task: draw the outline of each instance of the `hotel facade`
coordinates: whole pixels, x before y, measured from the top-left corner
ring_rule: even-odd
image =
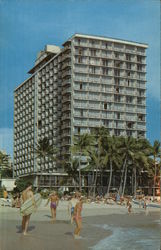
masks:
[[[38,54],[34,67],[28,73],[32,75],[14,90],[14,177],[33,176],[35,185],[47,186],[60,186],[63,181],[67,176],[63,169],[54,162],[48,159],[38,159],[32,149],[37,142],[45,137],[49,138],[51,144],[55,145],[58,149],[58,156],[62,159],[69,154],[70,145],[72,144],[73,136],[83,133],[90,133],[92,128],[104,126],[108,128],[111,135],[121,136],[132,136],[137,138],[146,136],[146,54],[147,44],[91,35],[75,34],[60,47],[53,45],[46,45],[45,49]],[[40,179],[40,169],[43,169],[43,175]]]

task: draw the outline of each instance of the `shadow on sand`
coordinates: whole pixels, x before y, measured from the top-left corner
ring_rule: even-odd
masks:
[[[22,226],[18,225],[16,227],[18,231],[15,233],[22,233]],[[35,229],[35,226],[29,226],[28,229],[28,231],[31,231]]]

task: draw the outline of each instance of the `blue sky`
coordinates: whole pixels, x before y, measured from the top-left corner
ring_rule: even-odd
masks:
[[[13,89],[28,77],[27,72],[34,64],[35,59],[38,52],[43,49],[46,44],[53,44],[60,45],[75,33],[83,33],[124,39],[150,44],[147,53],[147,137],[152,143],[156,139],[160,139],[160,0],[38,0],[0,0],[0,149],[5,149],[7,153],[12,154],[13,149]]]

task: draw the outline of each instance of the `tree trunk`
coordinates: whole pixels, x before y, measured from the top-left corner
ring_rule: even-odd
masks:
[[[136,197],[136,187],[137,189],[136,185],[137,187],[136,182],[136,166],[134,169],[134,197]]]
[[[155,197],[155,193],[156,179],[156,160],[154,156],[154,166],[155,170],[154,177],[154,181],[153,194],[153,201]]]
[[[121,176],[120,184],[119,188],[119,192],[121,196],[122,194],[122,190],[123,178],[126,164],[127,159],[125,156],[125,158],[122,171]]]
[[[96,166],[96,173],[94,183],[93,196],[94,198],[95,196],[96,186],[98,173],[98,166]]]
[[[108,186],[107,192],[106,196],[107,194],[107,198],[109,196],[110,186],[111,186],[112,174],[112,161],[110,159],[110,174]]]
[[[103,177],[102,168],[101,171],[101,177],[100,175],[101,181],[101,192],[103,196]]]
[[[125,189],[126,185],[127,173],[127,167],[126,165],[125,172],[124,180],[123,189],[122,196],[124,196]]]
[[[91,187],[89,189],[89,195],[91,196],[92,195],[92,191],[94,187],[93,188],[94,184],[94,179],[95,175],[94,174],[94,170],[92,174],[92,178]]]
[[[81,168],[80,170],[81,164],[80,160],[81,156],[81,153],[79,156],[79,189],[80,193],[82,188],[81,187]]]

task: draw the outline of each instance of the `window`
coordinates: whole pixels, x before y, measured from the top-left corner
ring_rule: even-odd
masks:
[[[121,96],[117,95],[114,96],[114,101],[116,102],[120,102],[121,100]]]
[[[91,52],[91,56],[96,56],[96,50],[93,50],[92,48]]]
[[[119,136],[120,134],[120,130],[116,129],[115,128],[114,132],[116,136]]]
[[[131,69],[131,63],[126,63],[127,69]]]
[[[137,62],[142,62],[142,57],[138,55],[137,56]]]
[[[130,80],[128,80],[127,83],[128,86],[130,86]]]
[[[108,69],[106,68],[102,68],[102,74],[104,75],[108,75]]]
[[[108,127],[109,125],[109,120],[103,120],[103,124]]]
[[[120,119],[120,113],[116,113],[117,120],[118,119]]]
[[[115,68],[114,73],[115,76],[120,76],[120,70],[116,70]]]
[[[79,56],[78,59],[78,63],[82,63],[82,57]]]
[[[133,123],[132,122],[128,122],[126,123],[127,127],[127,128],[131,128],[132,130],[133,126]]]
[[[94,75],[95,71],[95,67],[90,67],[89,70],[90,68],[90,73],[93,73]]]
[[[95,41],[93,40],[91,40],[91,44],[94,45],[95,43]]]
[[[128,131],[130,130],[126,131],[127,136],[132,136],[132,131]]]
[[[145,116],[141,114],[138,114],[138,120],[141,121],[145,121]]]
[[[115,61],[114,64],[115,67],[119,67],[120,69],[121,63],[120,61]]]
[[[131,96],[127,96],[126,99],[127,104],[128,103],[132,103],[133,99],[133,97]]]
[[[138,71],[142,71],[142,65],[137,65],[137,69]]]
[[[131,60],[131,55],[130,54],[126,54],[126,60],[129,61]]]
[[[79,47],[78,54],[81,55],[83,54],[83,50],[80,48]]]
[[[115,52],[114,54],[115,58],[119,58],[119,53]]]
[[[79,38],[78,41],[79,46],[81,41]]]
[[[137,104],[142,104],[142,98],[138,97],[137,100]]]
[[[104,103],[104,109],[107,110],[107,103]]]
[[[38,120],[38,129],[41,129],[42,124],[41,120]]]
[[[108,66],[108,60],[106,59],[102,59],[102,65],[104,66]]]
[[[127,77],[130,77],[131,76],[131,72],[129,71],[127,71]]]
[[[119,87],[115,87],[116,94],[117,93],[119,93]]]
[[[83,86],[82,82],[81,84],[80,82],[80,90],[82,90]]]
[[[83,108],[80,112],[81,117],[83,117]]]
[[[120,79],[119,78],[115,78],[114,81],[116,85],[119,85],[120,83]]]

